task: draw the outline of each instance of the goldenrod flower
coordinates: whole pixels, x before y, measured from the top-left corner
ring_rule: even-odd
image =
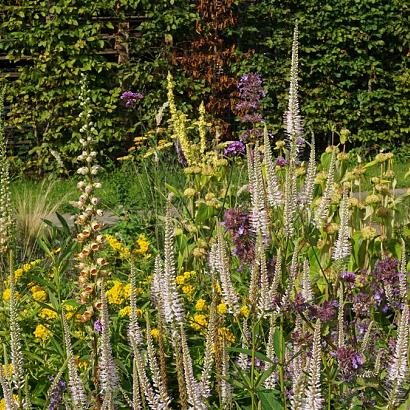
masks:
[[[6,365],[5,363],[3,366],[3,373],[6,378],[8,378],[12,376],[13,372],[13,367],[12,363]]]
[[[125,298],[124,297],[123,286],[121,282],[117,280],[114,280],[114,283],[112,287],[108,290],[106,292],[107,299],[110,304],[114,304],[119,305],[123,303]]]
[[[141,234],[137,240],[136,243],[138,246],[138,248],[133,251],[136,254],[141,255],[145,255],[147,252],[149,248],[149,243],[145,236],[146,235]]]
[[[231,331],[228,328],[224,327],[223,327],[218,329],[218,334],[221,338],[223,335],[228,342],[233,343],[235,342],[235,337]]]
[[[36,339],[40,340],[38,341],[44,342],[49,339],[52,335],[52,333],[48,328],[41,324],[39,324],[33,333]]]
[[[186,285],[182,287],[182,291],[183,293],[188,295],[192,293],[194,289],[192,285]]]
[[[207,325],[207,319],[206,315],[200,314],[195,314],[193,317],[192,321],[191,326],[194,330],[199,330],[204,329]]]
[[[130,255],[130,250],[123,244],[113,236],[111,235],[106,235],[105,237],[109,245],[114,251],[118,252],[120,257],[124,259],[128,258]]]
[[[10,288],[8,288],[4,290],[3,293],[3,300],[5,301],[9,301],[10,299],[10,292],[11,294]]]

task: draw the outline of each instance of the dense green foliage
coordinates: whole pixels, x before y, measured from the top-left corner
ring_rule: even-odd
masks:
[[[3,56],[0,81],[8,81],[7,72],[18,66],[19,78],[9,83],[8,94],[12,114],[9,119],[13,140],[22,142],[14,152],[19,155],[24,170],[51,170],[59,166],[49,149],[57,150],[70,168],[77,151],[78,82],[80,73],[87,73],[100,145],[112,159],[124,154],[134,137],[152,125],[153,114],[165,100],[164,81],[168,70],[173,71],[181,90],[194,87],[192,81],[181,73],[180,67],[173,64],[172,53],[176,50],[189,51],[190,39],[197,38],[195,23],[198,17],[194,2],[186,0],[167,1],[131,0],[55,0],[51,2],[40,0],[5,0],[0,23],[0,52]],[[381,0],[343,1],[328,0],[323,4],[317,1],[280,2],[276,0],[247,1],[238,0],[236,8],[237,25],[226,33],[226,41],[236,43],[239,54],[254,50],[251,58],[242,59],[231,69],[239,76],[248,70],[262,73],[268,94],[264,102],[265,115],[278,133],[282,133],[282,116],[286,106],[287,78],[290,40],[294,22],[298,19],[300,28],[302,113],[307,119],[305,129],[314,131],[320,141],[329,142],[333,133],[345,127],[352,131],[351,142],[365,142],[368,147],[391,145],[408,140],[409,96],[408,53],[410,37],[404,3],[397,1],[385,2]],[[119,22],[127,20],[128,16],[140,16],[131,23],[128,61],[118,64],[116,56],[104,54],[105,50],[112,49]],[[126,113],[119,99],[121,92],[130,89],[146,94],[133,114]],[[201,80],[194,83],[196,101],[209,91]],[[181,95],[187,108],[199,103]]]

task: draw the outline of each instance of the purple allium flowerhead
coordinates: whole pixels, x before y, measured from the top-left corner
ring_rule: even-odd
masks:
[[[124,101],[125,103],[126,108],[133,108],[135,107],[137,102],[145,97],[142,93],[141,93],[129,91],[124,91],[120,97],[120,99]]]
[[[281,168],[287,165],[288,163],[288,161],[284,158],[280,156],[280,157],[277,158],[275,162],[275,165],[281,167]]]
[[[102,323],[97,319],[94,323],[94,330],[99,333],[102,331]]]
[[[243,142],[239,141],[235,141],[230,144],[224,149],[224,155],[230,157],[240,156],[245,154],[245,146]]]

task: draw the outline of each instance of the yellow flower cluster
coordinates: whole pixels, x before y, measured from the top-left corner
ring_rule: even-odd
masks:
[[[38,341],[44,342],[49,339],[52,335],[52,333],[48,328],[41,324],[38,324],[36,328],[33,333],[35,337]]]
[[[76,358],[75,356],[75,363],[77,367],[81,370],[86,370],[88,368],[89,364],[90,363],[86,360],[82,359],[77,356]]]
[[[203,311],[207,309],[206,302],[205,300],[201,298],[202,299],[198,299],[195,305],[195,310],[198,311]]]
[[[0,410],[6,410],[6,402],[4,398],[3,397],[0,401]],[[19,399],[17,394],[13,394],[13,399],[15,403],[16,407],[17,406],[18,400]]]
[[[58,316],[57,312],[54,311],[54,310],[47,308],[43,308],[39,313],[39,317],[46,320],[52,320],[57,318]]]
[[[17,281],[24,273],[27,273],[36,266],[41,263],[42,260],[41,259],[37,259],[29,263],[24,264],[23,266],[19,268],[14,271],[15,280]]]
[[[226,340],[231,343],[235,343],[235,337],[231,331],[227,328],[225,327],[223,327],[218,329],[218,334],[221,338],[224,337],[225,337]]]
[[[150,334],[151,332],[151,335],[154,339],[158,339],[160,335],[160,333],[158,329],[156,328],[152,328]]]
[[[129,300],[131,292],[131,286],[129,283],[125,284],[118,280],[114,280],[112,287],[108,290],[106,292],[107,299],[110,304],[120,305]],[[143,288],[137,288],[135,293],[139,294],[143,292]]]
[[[111,235],[105,235],[108,244],[114,251],[118,252],[119,256],[124,259],[126,259],[130,257],[130,251],[126,246],[113,236]]]
[[[3,367],[3,373],[6,378],[8,378],[12,376],[13,372],[13,366],[10,362],[10,364],[4,364]]]
[[[218,314],[223,315],[225,315],[228,311],[227,305],[223,302],[221,302],[221,303],[217,305],[217,310]]]
[[[203,314],[194,314],[192,320],[191,324],[190,324],[193,329],[198,331],[203,329],[206,328],[207,324],[208,324],[207,320],[207,316]]]
[[[68,313],[66,313],[65,316],[67,319],[71,319],[74,315],[75,307],[73,305],[65,303],[64,305],[63,303],[63,310]]]
[[[136,242],[136,244],[138,247],[132,252],[138,255],[146,255],[148,251],[149,247],[149,243],[145,235],[144,234],[140,234]]]
[[[35,284],[29,284],[30,291],[32,294],[33,299],[40,302],[45,302],[48,298],[48,296],[46,292],[39,286]]]

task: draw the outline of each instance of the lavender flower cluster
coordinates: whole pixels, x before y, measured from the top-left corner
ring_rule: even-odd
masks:
[[[124,91],[120,97],[120,99],[124,101],[126,109],[127,108],[135,108],[136,105],[138,101],[143,99],[144,97],[143,93],[128,91]]]
[[[225,211],[223,224],[226,230],[230,233],[235,246],[233,252],[239,258],[241,262],[246,264],[250,263],[254,260],[255,256],[254,244],[251,226],[250,214],[238,208],[232,208]]]
[[[241,121],[252,125],[252,128],[244,131],[240,138],[244,143],[262,136],[262,129],[258,128],[255,128],[255,125],[263,121],[263,115],[259,112],[261,99],[266,95],[262,85],[262,78],[260,74],[254,73],[247,73],[242,76],[238,84],[238,88],[240,101],[235,107]]]
[[[241,141],[235,141],[231,143],[224,149],[224,155],[228,157],[233,157],[245,155],[245,144]]]

